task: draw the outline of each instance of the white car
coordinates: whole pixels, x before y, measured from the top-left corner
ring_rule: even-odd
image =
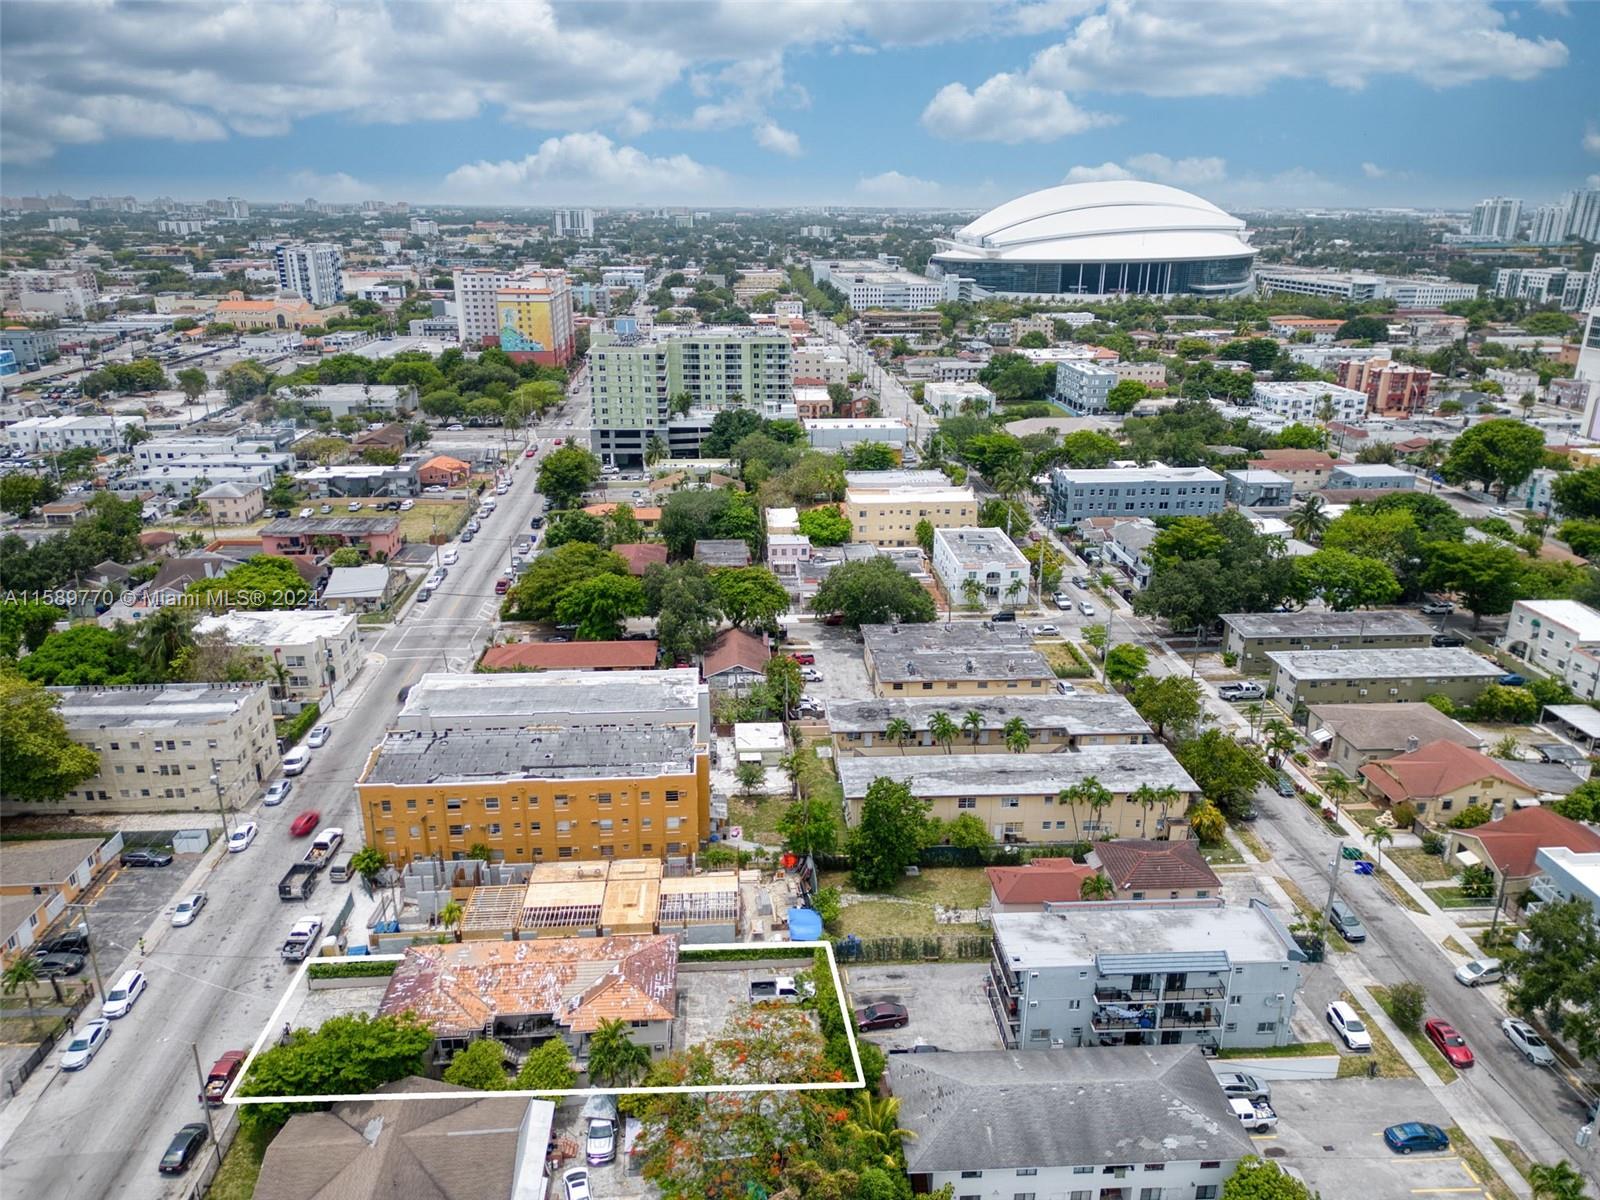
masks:
[[[326,744],[331,736],[331,728],[326,725],[317,725],[308,732],[306,745],[312,748],[319,748]]]
[[[1454,976],[1457,981],[1466,986],[1473,987],[1489,983],[1498,982],[1503,979],[1503,966],[1499,959],[1474,959],[1458,967]]]
[[[265,791],[262,805],[270,807],[282,804],[292,792],[293,784],[287,780],[277,780],[268,785]]]
[[[1056,625],[1047,623],[1035,627],[1032,632],[1036,636],[1054,636],[1059,634],[1059,629]]]
[[[347,506],[347,511],[352,512],[359,512],[362,506],[360,500],[351,500]]]
[[[1080,601],[1078,605],[1079,610],[1083,615],[1092,617],[1096,615],[1095,606],[1087,601]]]
[[[1509,509],[1503,506],[1494,506],[1490,508],[1490,513],[1494,516],[1504,518],[1510,517],[1511,513]]]
[[[304,747],[297,747],[284,755],[281,764],[284,776],[295,776],[303,772],[308,766],[311,760],[311,751]]]
[[[481,501],[480,507],[493,513],[497,506],[497,501],[492,497],[484,496]]]
[[[301,519],[313,517],[314,511],[311,507],[300,508],[298,515]]]
[[[102,1006],[102,1016],[111,1019],[121,1018],[129,1013],[147,986],[147,980],[142,971],[130,970],[118,979],[107,994]]]
[[[430,485],[424,488],[424,492],[430,494],[442,494],[448,490],[444,485]]]
[[[204,892],[196,892],[180,899],[171,919],[171,924],[176,927],[187,926],[193,922],[206,903],[206,896]]]
[[[74,1071],[86,1067],[108,1038],[112,1027],[109,1020],[101,1018],[91,1021],[73,1037],[62,1056],[61,1067],[63,1071]]]
[[[1341,1037],[1348,1049],[1359,1052],[1368,1052],[1372,1050],[1371,1038],[1364,1024],[1351,1005],[1343,1001],[1335,1001],[1328,1006],[1325,1015],[1328,1022]]]
[[[571,1168],[564,1173],[562,1177],[566,1200],[593,1200],[593,1195],[590,1189],[587,1170],[583,1168]]]
[[[254,822],[244,822],[234,829],[228,839],[228,853],[238,853],[244,851],[252,844],[258,833],[258,825]]]
[[[1501,1028],[1514,1048],[1525,1057],[1531,1065],[1542,1066],[1553,1066],[1556,1061],[1555,1057],[1549,1046],[1532,1027],[1525,1022],[1515,1018],[1508,1017],[1501,1022]]]
[[[442,551],[440,558],[441,563],[447,566],[456,564],[459,560],[459,550],[455,548],[449,548]]]
[[[415,506],[415,501],[408,498],[401,502],[399,511],[411,511]]]

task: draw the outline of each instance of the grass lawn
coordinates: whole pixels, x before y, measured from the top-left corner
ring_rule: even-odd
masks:
[[[1246,1048],[1221,1048],[1217,1054],[1217,1059],[1244,1058],[1285,1058],[1336,1055],[1339,1051],[1332,1042],[1320,1041],[1314,1042],[1297,1043],[1281,1046]]]
[[[1510,1139],[1498,1137],[1491,1138],[1501,1152],[1506,1156],[1516,1170],[1527,1180],[1530,1167],[1534,1164],[1518,1143]]]
[[[1419,1028],[1415,1030],[1402,1030],[1414,1047],[1423,1057],[1444,1083],[1453,1083],[1458,1077],[1458,1073]],[[1392,1020],[1395,1019],[1389,1001],[1389,988],[1374,985],[1370,991]]]
[[[1493,1200],[1514,1200],[1515,1195],[1460,1127],[1452,1125],[1445,1131],[1450,1140],[1451,1148],[1466,1164],[1473,1175],[1482,1182],[1484,1188]]]
[[[1423,883],[1447,880],[1453,877],[1454,873],[1445,863],[1442,856],[1428,854],[1419,848],[1385,849],[1386,858],[1398,865],[1414,882]]]
[[[1240,840],[1260,862],[1270,861],[1272,856],[1259,837],[1255,835],[1253,831],[1246,826],[1239,826],[1234,829]]]
[[[207,1194],[208,1200],[250,1200],[254,1192],[265,1151],[271,1140],[270,1135],[252,1134],[240,1130],[230,1145]]]
[[[1471,957],[1470,951],[1454,937],[1450,936],[1443,940],[1442,946],[1448,951],[1464,956]]]
[[[1098,678],[1098,667],[1094,666],[1093,651],[1077,648],[1071,642],[1064,641],[1042,641],[1034,643],[1034,648],[1043,655],[1058,677],[1073,679]]]
[[[960,936],[980,933],[984,927],[976,923],[938,924],[933,917],[935,904],[953,908],[975,909],[988,903],[990,893],[988,879],[981,868],[923,868],[918,876],[903,879],[892,894],[894,899],[858,901],[843,907],[839,923],[839,934],[870,938],[943,934]],[[853,891],[847,872],[828,872],[821,877],[821,886],[838,886],[841,891]]]
[[[1358,805],[1346,805],[1342,811],[1364,829],[1369,832],[1377,827],[1377,818],[1380,811],[1374,807]]]
[[[55,1030],[64,1019],[57,1016],[41,1016],[30,1020],[25,1011],[18,1015],[10,1015],[9,1009],[7,1015],[0,1017],[0,1044],[30,1046],[38,1043]]]
[[[1231,843],[1225,841],[1215,845],[1201,845],[1201,852],[1207,863],[1214,865],[1243,864],[1244,858]]]
[[[1367,1072],[1367,1061],[1375,1061],[1378,1065],[1378,1076],[1386,1078],[1415,1078],[1414,1074],[1394,1045],[1381,1030],[1375,1027],[1369,1014],[1348,992],[1341,997],[1364,1019],[1373,1047],[1370,1057],[1365,1055],[1350,1055],[1341,1059],[1339,1077],[1365,1076]]]
[[[1292,880],[1280,877],[1275,877],[1278,883],[1290,897],[1302,917],[1308,921],[1319,921],[1322,912],[1321,908],[1313,904]],[[1351,946],[1338,931],[1330,925],[1323,931],[1327,948],[1341,952],[1350,952]]]
[[[470,503],[464,500],[417,498],[414,509],[396,514],[382,514],[398,516],[401,530],[408,543],[427,543],[436,526],[439,533],[452,536],[464,524]],[[491,517],[490,523],[503,518]],[[520,534],[524,530],[514,530]],[[362,515],[367,515],[364,509]]]
[[[730,796],[729,801],[729,824],[742,826],[746,840],[757,841],[767,845],[782,845],[782,838],[778,831],[778,821],[791,802],[789,796]]]
[[[917,876],[902,879],[891,894],[897,898],[919,901],[927,905],[940,904],[954,908],[977,908],[987,904],[990,896],[989,881],[982,868],[940,867],[921,869]],[[821,886],[837,886],[843,891],[853,891],[847,872],[829,872],[822,875]]]
[[[1454,886],[1428,888],[1428,895],[1442,908],[1480,908],[1493,907],[1495,897],[1470,897],[1465,895],[1460,887]]]

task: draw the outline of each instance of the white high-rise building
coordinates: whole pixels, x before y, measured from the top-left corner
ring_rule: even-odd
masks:
[[[437,237],[439,233],[439,228],[436,221],[419,218],[412,218],[409,223],[409,229],[411,234],[418,237]]]
[[[1590,188],[1572,193],[1568,206],[1567,237],[1581,239],[1592,242],[1600,241],[1600,189]]]
[[[239,197],[228,197],[225,202],[225,212],[228,217],[234,219],[244,219],[250,217],[250,207],[247,201]]]
[[[274,251],[279,289],[298,295],[317,307],[340,303],[345,297],[342,281],[342,254],[338,246],[329,243],[278,245]]]
[[[484,339],[498,334],[499,325],[496,292],[512,283],[511,274],[487,268],[457,268],[454,273],[455,305],[460,339],[464,345],[480,346]]]
[[[1561,202],[1541,206],[1534,212],[1529,233],[1529,241],[1536,245],[1556,245],[1565,241],[1569,211],[1569,199]]]
[[[1501,240],[1511,240],[1515,234],[1521,214],[1521,200],[1501,197],[1493,197],[1481,201],[1474,206],[1469,233],[1471,237]]]
[[[553,232],[555,237],[593,238],[595,229],[595,213],[589,209],[558,209],[554,211]]]

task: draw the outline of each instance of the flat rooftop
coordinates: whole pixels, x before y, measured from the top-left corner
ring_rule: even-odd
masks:
[[[952,527],[934,529],[934,540],[936,547],[942,543],[964,566],[978,566],[1004,559],[1004,565],[1026,570],[1028,563],[1011,539],[1001,529],[986,527]]]
[[[1569,600],[1523,600],[1518,602],[1518,606],[1533,616],[1574,630],[1581,643],[1600,642],[1600,612],[1581,602]]]
[[[1475,678],[1494,679],[1504,674],[1504,669],[1466,648],[1412,648],[1334,651],[1276,651],[1267,653],[1268,660],[1296,679],[1383,679],[1425,677]]]
[[[1045,657],[1032,647],[1031,639],[1020,625],[965,622],[948,627],[936,623],[921,625],[871,625],[862,627],[863,640],[876,678],[881,682],[917,682],[966,678],[1011,680],[1056,679]]]
[[[277,519],[263,526],[260,532],[263,536],[330,535],[360,536],[395,532],[399,526],[399,517],[322,517]]]
[[[1115,483],[1162,482],[1200,484],[1223,484],[1223,477],[1204,467],[1130,467],[1126,468],[1078,469],[1056,468],[1053,476],[1073,485],[1087,485]]]
[[[961,715],[974,710],[982,714],[987,728],[1000,728],[1013,718],[1021,719],[1031,730],[1062,731],[1072,735],[1148,733],[1150,727],[1123,696],[1084,692],[1067,695],[1012,695],[996,697],[961,697],[958,705]],[[867,699],[863,700],[834,700],[828,704],[828,722],[833,733],[882,731],[891,719],[905,719],[917,733],[927,729],[935,713],[950,714],[957,703],[949,698]]]
[[[1145,785],[1157,788],[1170,786],[1184,793],[1199,792],[1199,787],[1163,745],[1153,744],[1085,746],[1074,752],[1047,754],[929,754],[839,758],[837,765],[846,798],[861,799],[875,778],[888,778],[907,785],[919,796],[980,795],[1053,795],[1093,777],[1114,794],[1127,794]],[[960,705],[951,705],[959,715]]]
[[[1269,962],[1302,957],[1284,928],[1269,911],[1254,904],[1211,907],[1168,907],[1140,902],[1101,902],[1092,908],[1034,913],[996,913],[990,918],[1002,962],[1015,969],[1092,966],[1105,957],[1180,954],[1224,954],[1233,963]]]
[[[1278,485],[1290,483],[1289,478],[1269,469],[1238,469],[1225,472],[1226,477],[1242,483],[1260,485]]]
[[[262,684],[244,683],[240,684],[180,684],[103,687],[55,687],[48,690],[62,699],[59,713],[69,729],[79,730],[129,728],[154,729],[211,724],[228,721],[263,688]]]
[[[676,726],[643,728],[460,731],[445,733],[394,731],[385,737],[361,782],[376,785],[418,785],[520,779],[652,778],[663,775],[695,773],[696,740],[693,730]]]
[[[1398,477],[1414,478],[1413,473],[1397,466],[1381,464],[1348,463],[1350,464],[1337,464],[1334,468],[1335,473],[1352,478],[1366,478],[1370,479]]]
[[[205,618],[196,624],[194,632],[200,634],[220,633],[233,643],[262,646],[310,644],[320,638],[338,638],[353,628],[357,619],[354,614],[335,611],[311,610],[277,610],[235,611]]]
[[[1380,610],[1345,612],[1318,610],[1304,610],[1300,612],[1223,614],[1221,620],[1244,638],[1306,637],[1382,635],[1391,636],[1407,635],[1430,636],[1434,628],[1412,613],[1402,610]]]
[[[621,673],[580,670],[545,671],[532,674],[475,674],[431,673],[423,675],[410,690],[395,723],[400,728],[448,727],[452,721],[477,723],[496,721],[507,727],[548,723],[550,718],[581,717],[600,724],[645,713],[656,713],[684,719],[698,711],[702,686],[695,668],[670,669]]]
[[[950,486],[950,480],[941,470],[929,470],[896,469],[880,471],[846,471],[845,476],[847,488],[875,490],[907,488],[924,489]]]
[[[942,486],[924,487],[904,487],[889,489],[846,487],[846,503],[862,505],[900,504],[905,503],[975,502],[975,494],[969,486],[954,486],[946,479]]]

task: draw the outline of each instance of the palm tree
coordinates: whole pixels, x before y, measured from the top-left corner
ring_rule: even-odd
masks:
[[[848,1129],[863,1141],[870,1143],[883,1154],[885,1166],[894,1167],[901,1164],[901,1144],[904,1139],[916,1139],[916,1133],[898,1126],[900,1098],[887,1096],[881,1097],[865,1091],[856,1094],[853,1117],[847,1124]]]
[[[1070,806],[1073,816],[1076,840],[1082,841],[1081,826],[1078,816],[1078,806],[1082,804],[1087,805],[1093,812],[1097,813],[1112,802],[1112,794],[1092,775],[1087,777],[1079,783],[1061,791],[1058,796],[1059,802]]]
[[[439,925],[453,930],[455,941],[460,942],[463,936],[462,924],[464,920],[465,910],[461,904],[453,900],[441,908],[437,914]]]
[[[1098,873],[1084,880],[1080,886],[1080,899],[1089,900],[1111,899],[1114,894],[1114,886],[1109,878],[1105,874]]]
[[[983,731],[985,726],[985,718],[981,712],[974,709],[967,712],[962,721],[962,727],[971,737],[973,746],[976,747],[980,735]]]
[[[1244,712],[1250,724],[1251,740],[1255,740],[1257,726],[1264,714],[1264,706],[1259,702],[1252,702],[1245,707]]]
[[[982,595],[982,586],[974,577],[968,577],[961,583],[961,591],[966,605],[970,608],[975,609],[980,607]]]
[[[630,1086],[649,1069],[651,1058],[649,1049],[630,1040],[628,1024],[620,1019],[602,1021],[590,1036],[588,1048],[587,1070],[592,1083],[602,1083],[609,1086]]]
[[[1535,1164],[1529,1167],[1527,1174],[1535,1200],[1584,1200],[1587,1194],[1584,1178],[1564,1159],[1554,1165]]]
[[[1368,840],[1373,846],[1377,853],[1380,866],[1382,861],[1382,849],[1385,844],[1392,843],[1394,836],[1391,830],[1382,826],[1375,826],[1368,835]]]
[[[1333,802],[1336,815],[1343,804],[1347,803],[1357,790],[1354,782],[1335,768],[1322,780],[1322,788],[1327,797]]]
[[[906,742],[913,736],[914,731],[910,723],[904,718],[896,717],[887,722],[884,732],[884,738],[897,744],[903,756],[905,752],[904,747]]]
[[[958,727],[954,721],[947,713],[937,712],[931,719],[929,725],[929,731],[932,741],[936,744],[944,746],[948,754],[958,734]]]
[[[1288,515],[1287,522],[1295,537],[1305,542],[1314,542],[1319,540],[1330,522],[1326,509],[1326,502],[1320,495],[1309,495]]]
[[[28,1009],[31,1027],[37,1024],[36,1011],[31,986],[39,980],[37,960],[30,956],[18,958],[6,967],[0,978],[0,992],[8,996],[14,995],[19,989],[23,992],[25,1005]],[[51,981],[59,999],[59,986],[53,977]]]
[[[1019,597],[1027,591],[1028,584],[1024,578],[1018,577],[1009,584],[1006,590],[1006,598],[1014,605]]]
[[[1031,735],[1026,723],[1019,717],[1012,717],[1003,728],[1004,742],[1009,750],[1015,753],[1021,753],[1026,752],[1031,744]]]
[[[1297,743],[1297,738],[1293,728],[1280,719],[1275,718],[1266,722],[1263,731],[1270,764],[1275,768],[1280,766],[1284,755],[1292,751]]]
[[[168,678],[173,666],[184,652],[193,646],[192,626],[194,622],[192,612],[179,605],[168,605],[159,609],[143,620],[139,626],[134,647],[162,680]]]
[[[647,444],[644,457],[647,466],[652,466],[667,457],[668,448],[664,441],[657,435],[652,435]]]
[[[1149,814],[1153,807],[1162,800],[1161,790],[1146,784],[1142,784],[1127,796],[1130,803],[1140,806],[1144,811],[1145,817],[1141,827],[1144,836],[1149,836]]]

